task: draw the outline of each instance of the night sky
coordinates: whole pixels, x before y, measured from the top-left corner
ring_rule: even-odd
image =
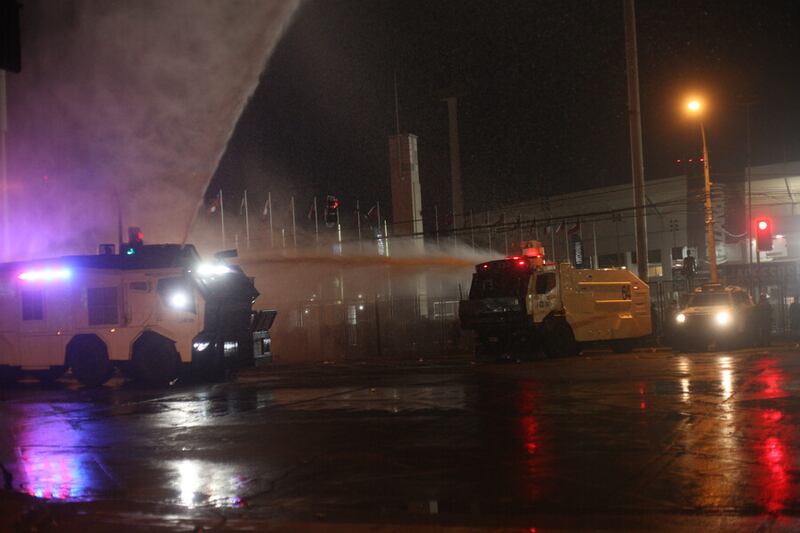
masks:
[[[271,189],[277,198],[293,193],[301,204],[314,195],[337,194],[347,208],[357,197],[362,203],[390,205],[387,138],[395,129],[393,75],[397,76],[401,130],[418,135],[424,212],[449,203],[449,161],[446,106],[440,99],[450,94],[458,95],[465,208],[482,209],[548,194],[631,181],[622,1],[356,0],[310,0],[299,11],[263,75],[262,83],[242,116],[209,193],[221,185],[235,197],[246,186],[254,198]],[[751,102],[752,145],[754,165],[800,158],[800,1],[698,2],[653,0],[637,4],[637,20],[646,177],[652,179],[683,173],[674,160],[700,155],[700,138],[696,127],[682,115],[683,97],[693,91],[705,95],[710,107],[706,121],[714,180],[742,180],[746,149],[745,102]]]

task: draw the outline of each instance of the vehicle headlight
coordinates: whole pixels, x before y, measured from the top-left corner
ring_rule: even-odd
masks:
[[[676,315],[675,319],[677,323],[681,324],[685,322],[686,320],[686,315],[682,313],[680,313]]]
[[[176,292],[169,296],[169,303],[171,307],[178,309],[182,309],[186,308],[189,303],[189,297],[187,293],[183,292]]]
[[[193,343],[193,348],[198,352],[206,350],[210,345],[210,343],[208,342],[197,342]]]
[[[730,314],[726,311],[719,311],[715,316],[715,320],[718,325],[722,326],[726,326],[730,322],[731,318]]]

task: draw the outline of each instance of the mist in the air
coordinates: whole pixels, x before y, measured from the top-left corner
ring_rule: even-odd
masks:
[[[149,242],[182,242],[202,201],[202,196],[246,102],[254,90],[271,53],[298,4],[298,0],[78,0],[72,1],[26,0],[21,14],[23,61],[21,74],[8,74],[8,164],[11,237],[3,246],[13,260],[73,253],[93,253],[100,242],[116,243],[119,213],[124,226],[141,226]]]

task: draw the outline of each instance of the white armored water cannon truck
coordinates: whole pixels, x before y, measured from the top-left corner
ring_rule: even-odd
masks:
[[[546,263],[544,249],[538,240],[524,243],[522,254],[476,265],[468,298],[460,302],[459,313],[462,328],[476,331],[476,357],[481,358],[502,358],[513,352],[533,353],[540,349],[549,357],[577,355],[586,344],[605,344],[619,352],[631,351],[638,340],[652,333],[649,286],[627,269],[578,269],[567,263]]]
[[[52,259],[0,264],[0,384],[11,382],[27,372],[45,381],[56,380],[68,370],[85,386],[98,386],[108,381],[116,366],[127,376],[148,383],[168,383],[186,369],[210,381],[224,378],[230,370],[271,358],[269,331],[276,311],[253,311],[253,305],[259,293],[240,267],[222,261],[202,262],[192,245],[144,245],[139,238],[114,255],[114,245],[101,245],[101,254],[63,257]]]

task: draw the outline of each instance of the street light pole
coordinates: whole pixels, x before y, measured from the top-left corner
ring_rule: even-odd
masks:
[[[710,175],[709,158],[705,131],[703,122],[701,119],[700,124],[703,146],[704,179],[705,183],[705,213],[708,248],[708,254],[710,278],[710,283],[717,283],[718,279],[715,242],[713,223],[714,220],[711,193],[711,184]]]
[[[624,10],[628,96],[628,102],[633,188],[634,212],[638,275],[643,281],[647,282],[649,278],[649,269],[647,223],[645,206],[644,171],[638,69],[635,15],[634,0],[624,0]]]

